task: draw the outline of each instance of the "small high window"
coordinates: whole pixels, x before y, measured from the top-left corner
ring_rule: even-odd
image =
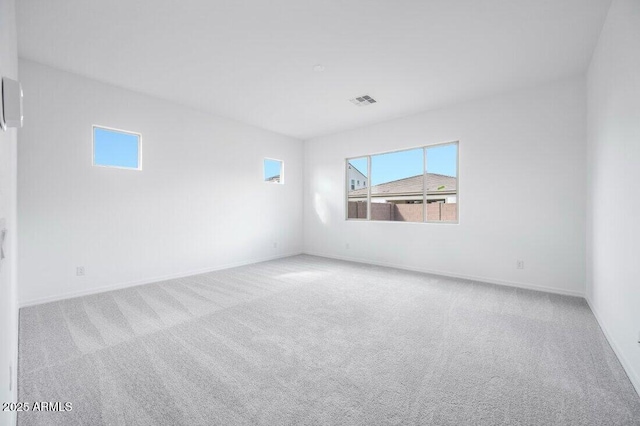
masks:
[[[121,168],[126,169],[141,170],[141,135],[137,133],[96,126],[93,126],[93,166]]]
[[[264,182],[271,183],[282,184],[284,183],[283,168],[283,161],[274,159],[264,158]]]

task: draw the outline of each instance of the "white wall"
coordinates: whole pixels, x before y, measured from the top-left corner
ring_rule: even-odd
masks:
[[[578,295],[584,294],[585,266],[585,165],[586,99],[584,78],[576,78],[391,121],[351,131],[307,141],[305,147],[305,252],[452,275]],[[460,140],[460,225],[438,224],[345,221],[344,158],[455,140]],[[525,260],[525,270],[516,270],[517,259]]]
[[[4,219],[8,238],[4,245],[5,259],[0,261],[0,402],[6,402],[15,401],[16,395],[17,333],[16,242],[16,172],[17,168],[16,151],[17,129],[9,129],[5,132],[0,129],[0,218]],[[15,0],[0,0],[0,75],[15,79],[18,79],[18,66],[15,9]],[[15,423],[15,413],[0,412],[0,425],[9,425]],[[11,381],[12,389],[8,388]]]
[[[302,175],[303,143],[297,140],[104,84],[27,61],[20,61],[25,97],[25,126],[19,146],[19,168],[18,185],[20,301],[23,305],[93,292],[97,290],[156,280],[297,253],[302,250]],[[91,124],[97,124],[142,133],[143,171],[137,171],[92,167]],[[286,185],[266,184],[262,180],[264,156],[285,160]],[[85,277],[76,277],[76,266],[85,266]]]
[[[587,234],[588,265],[587,276],[587,297],[606,334],[638,391],[640,392],[640,280],[638,257],[640,250],[640,67],[640,2],[636,0],[614,0],[603,29],[588,72],[588,211]]]

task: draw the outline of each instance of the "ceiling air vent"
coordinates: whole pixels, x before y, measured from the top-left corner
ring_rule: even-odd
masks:
[[[363,95],[365,96],[358,97],[351,99],[350,98],[350,102],[357,106],[361,107],[376,103],[377,101],[368,95]]]

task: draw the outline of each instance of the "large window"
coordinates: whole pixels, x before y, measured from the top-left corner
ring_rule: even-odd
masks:
[[[346,218],[379,221],[420,222],[440,222],[457,223],[459,206],[458,176],[458,142],[423,147],[347,159],[346,164],[347,169],[346,180],[347,193],[346,208]]]
[[[108,128],[93,126],[93,164],[96,166],[141,170],[141,134]]]

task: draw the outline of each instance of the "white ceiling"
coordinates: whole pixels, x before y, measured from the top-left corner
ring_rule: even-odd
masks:
[[[348,129],[500,91],[583,73],[586,69],[611,0],[165,0],[19,0],[18,4],[19,56],[106,82],[169,100],[302,139]],[[347,100],[367,93],[378,100],[378,104],[357,108]],[[322,74],[312,71],[315,64],[326,66]]]

